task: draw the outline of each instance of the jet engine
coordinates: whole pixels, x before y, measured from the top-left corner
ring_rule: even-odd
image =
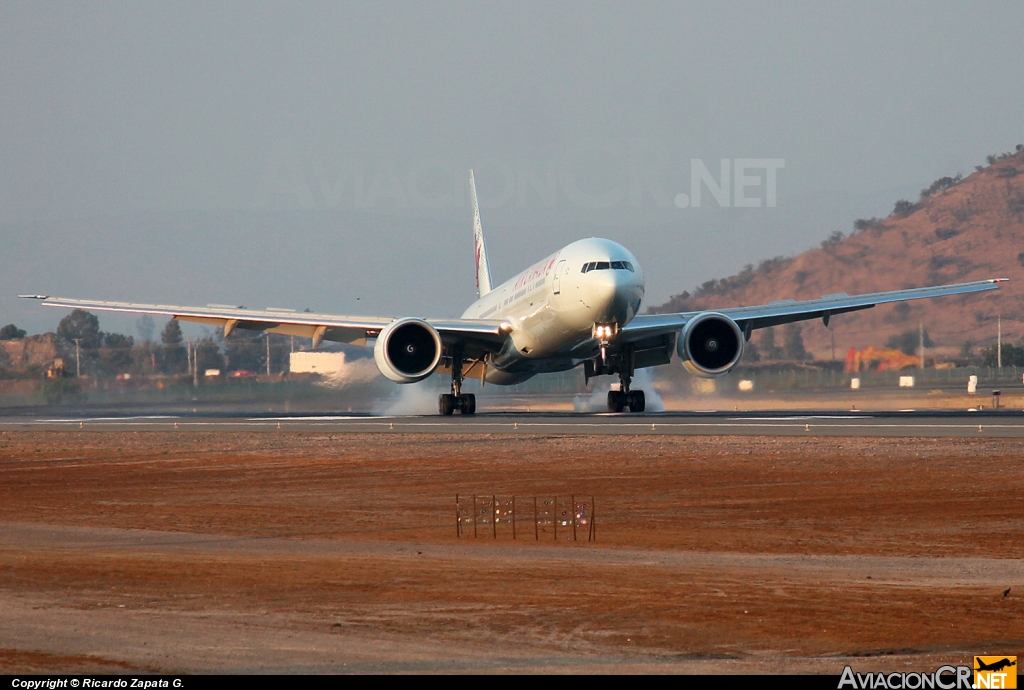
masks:
[[[412,383],[422,380],[431,375],[438,365],[442,354],[442,343],[437,331],[425,321],[415,318],[404,318],[393,321],[381,331],[374,346],[374,359],[381,373],[387,378],[398,383]]]
[[[743,348],[744,336],[736,322],[720,313],[706,312],[698,315],[686,323],[677,344],[677,351],[686,369],[695,375],[707,378],[714,378],[727,374],[740,360]]]

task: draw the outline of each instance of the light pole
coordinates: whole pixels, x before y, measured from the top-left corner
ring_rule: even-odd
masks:
[[[266,331],[265,335],[266,341],[266,374],[268,377],[271,375],[270,352],[270,345],[269,341],[270,333]]]
[[[919,320],[919,350],[920,368],[924,369],[925,365],[924,360],[924,345],[923,322]]]
[[[997,318],[997,367],[1000,371],[1002,369],[1001,348],[1001,314]]]
[[[71,339],[76,343],[76,377],[79,378],[81,377],[80,357],[80,338],[75,338]]]

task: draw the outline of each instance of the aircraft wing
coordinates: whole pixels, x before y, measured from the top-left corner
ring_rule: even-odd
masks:
[[[821,318],[827,323],[830,316],[866,309],[881,304],[911,300],[981,292],[997,289],[998,283],[1007,282],[1005,277],[972,282],[850,296],[844,293],[823,296],[819,299],[803,301],[787,300],[756,306],[704,310],[720,313],[734,320],[747,336],[753,330],[792,322]],[[638,315],[620,331],[616,342],[629,343],[640,342],[672,333],[678,333],[690,319],[703,312],[686,312],[681,313]]]
[[[71,299],[41,295],[20,295],[20,297],[42,300],[44,306],[103,311],[164,315],[181,321],[201,323],[223,328],[226,336],[236,329],[260,331],[311,338],[315,347],[323,340],[361,345],[366,345],[368,339],[376,338],[380,331],[396,319],[389,317],[366,317],[317,314],[280,309],[253,310],[225,305],[210,305],[206,307],[194,307]],[[498,351],[507,339],[507,333],[502,330],[503,321],[498,320],[424,319],[436,329],[445,344],[463,344],[487,352]]]

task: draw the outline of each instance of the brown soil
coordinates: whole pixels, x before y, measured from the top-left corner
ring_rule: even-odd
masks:
[[[972,653],[1016,653],[1024,644],[1023,442],[997,439],[898,439],[500,436],[107,432],[0,432],[0,673],[58,670],[271,671],[839,671],[849,662],[858,670],[931,670],[940,662],[969,663]],[[506,525],[477,539],[455,537],[455,494],[596,497],[598,542],[534,541],[532,521],[514,542]]]

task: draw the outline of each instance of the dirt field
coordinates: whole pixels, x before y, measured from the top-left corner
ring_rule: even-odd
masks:
[[[1024,652],[1024,444],[1014,440],[504,436],[74,432],[0,432],[0,672],[56,671],[542,672],[840,672],[848,662],[857,670],[932,670],[940,663],[971,663],[970,655]],[[513,541],[509,530],[458,540],[455,531],[455,493],[528,497],[596,496],[598,542],[534,541],[532,523]]]

